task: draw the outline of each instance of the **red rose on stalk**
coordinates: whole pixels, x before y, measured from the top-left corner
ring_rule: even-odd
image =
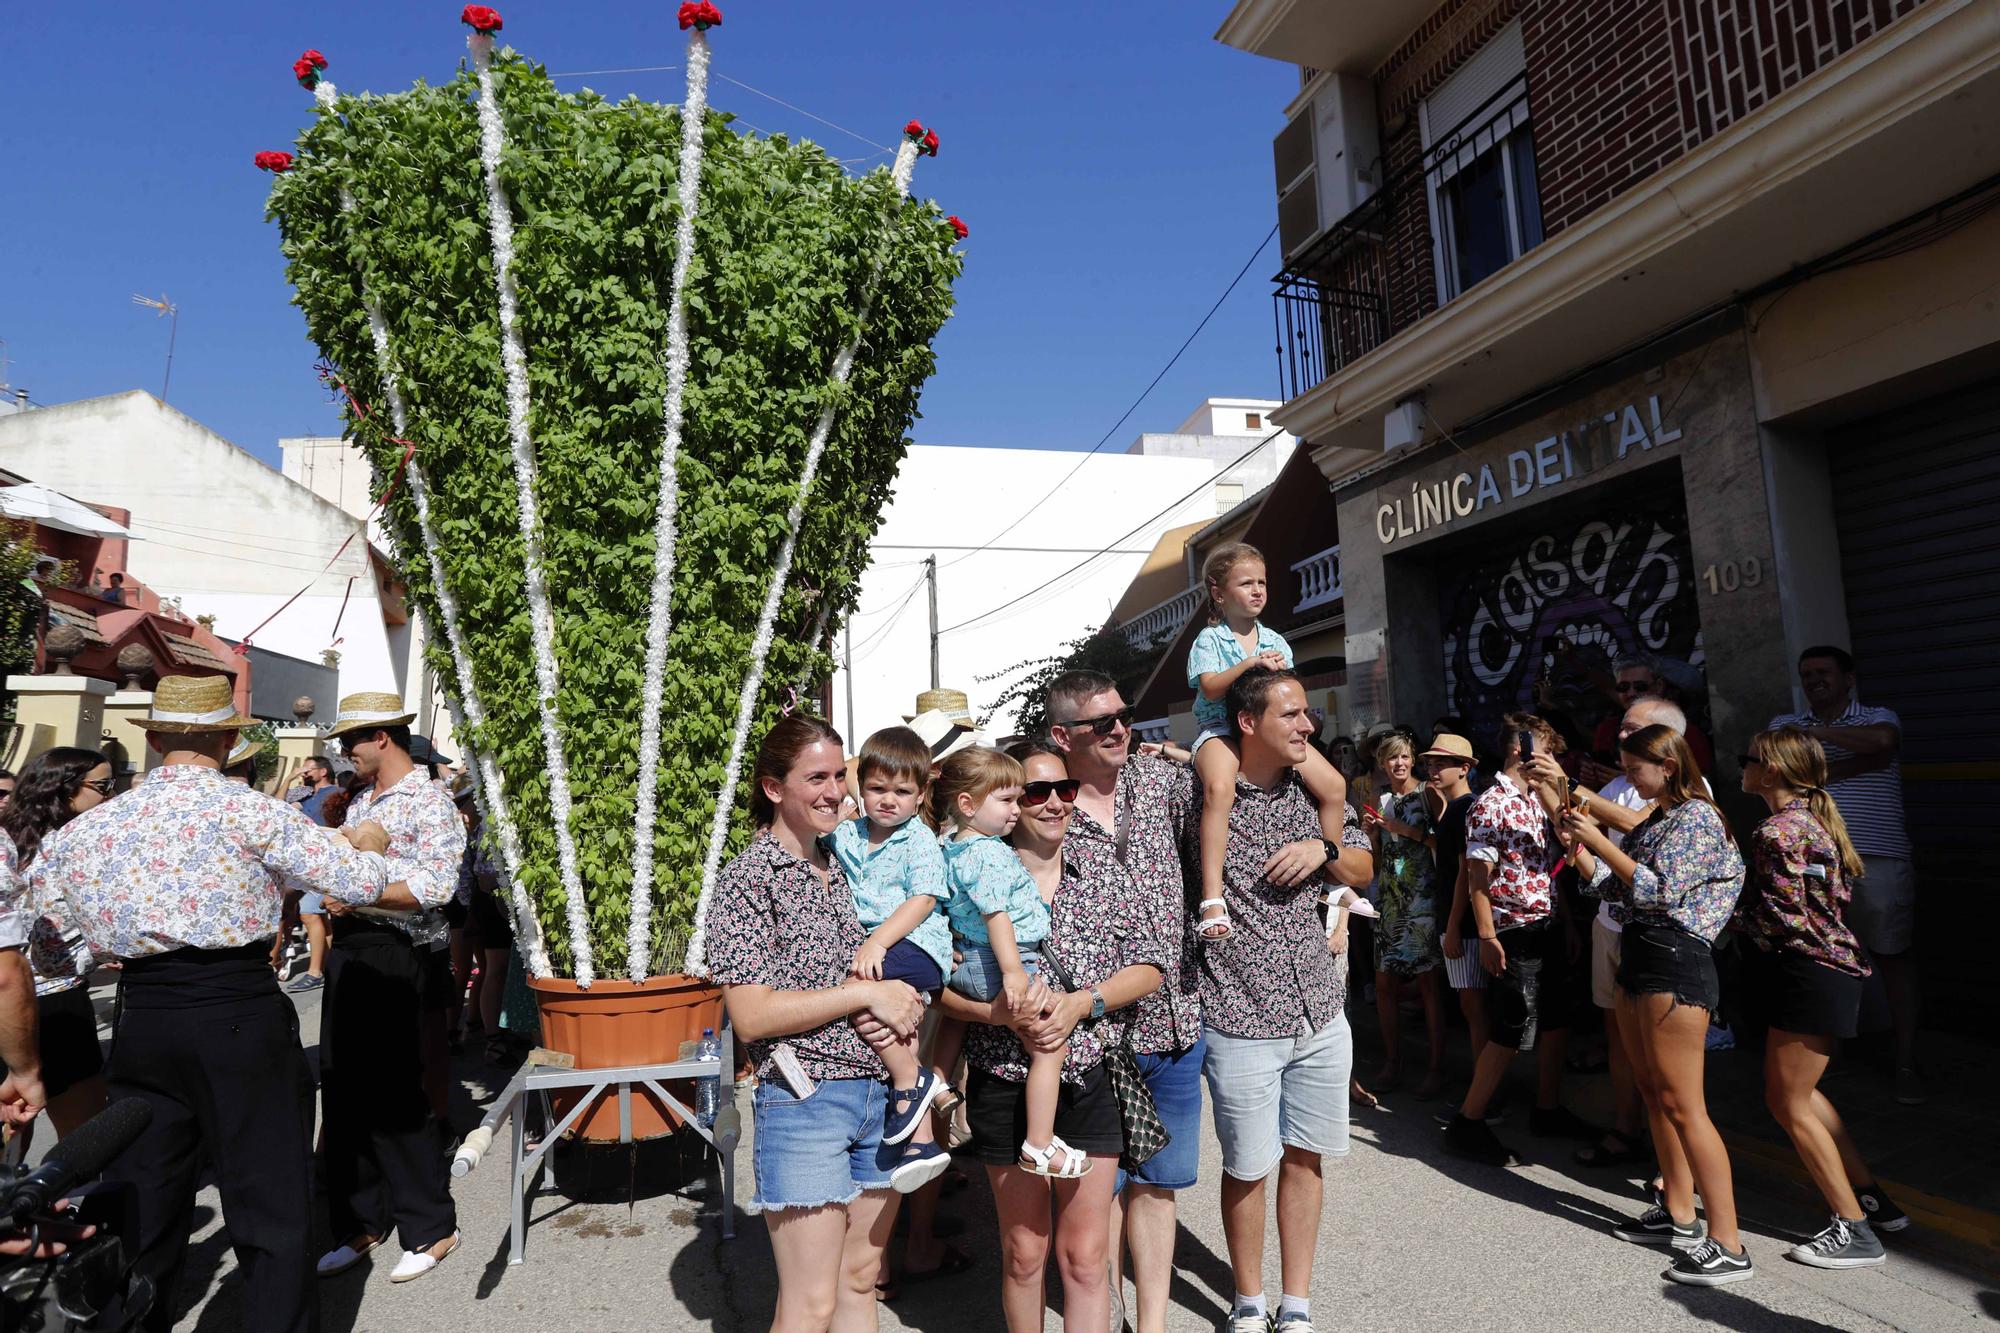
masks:
[[[254,164],[257,168],[277,173],[288,171],[293,166],[293,155],[287,152],[267,150],[257,152],[254,156]]]
[[[681,5],[678,12],[679,27],[683,30],[693,27],[705,32],[708,28],[722,24],[722,12],[709,0],[691,0]]]
[[[498,11],[486,6],[469,4],[462,10],[461,21],[481,33],[499,32],[503,26],[502,17]]]
[[[957,240],[964,240],[969,234],[969,228],[957,215],[950,215],[946,220],[952,229]]]
[[[939,139],[935,129],[927,130],[920,144],[920,152],[934,157],[938,155]]]
[[[925,129],[919,120],[913,119],[904,128],[905,136],[914,141],[921,141]]]
[[[328,61],[318,50],[307,49],[294,63],[292,69],[296,79],[301,85],[309,90],[314,89],[320,81],[320,71],[326,68]]]

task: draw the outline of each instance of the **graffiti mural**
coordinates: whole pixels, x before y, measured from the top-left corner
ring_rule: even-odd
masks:
[[[1530,707],[1564,709],[1586,736],[1609,704],[1590,681],[1621,656],[1643,652],[1663,659],[1670,675],[1689,676],[1699,673],[1702,651],[1685,511],[1620,504],[1616,513],[1572,519],[1465,560],[1439,568],[1447,711],[1465,720],[1482,739],[1492,734],[1505,711]]]

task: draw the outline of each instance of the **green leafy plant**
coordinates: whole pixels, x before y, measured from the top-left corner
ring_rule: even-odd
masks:
[[[751,739],[769,727],[791,684],[832,672],[818,630],[848,610],[933,362],[929,342],[952,310],[953,232],[935,206],[899,199],[884,168],[855,179],[813,143],[737,134],[724,114],[710,114],[687,311],[692,354],[679,473],[679,533],[662,741],[653,970],[673,970],[693,918],[704,854],[756,627],[815,417],[832,396],[833,353],[857,331],[863,291],[879,261],[873,309],[802,529]],[[527,347],[543,547],[562,689],[553,703],[572,777],[574,816],[597,974],[619,976],[627,955],[641,689],[653,561],[680,128],[677,108],[558,92],[541,68],[506,50],[494,62],[509,143],[501,164],[514,212],[521,328]],[[343,96],[300,137],[294,166],[276,177],[268,204],[311,335],[364,409],[349,409],[349,429],[386,486],[405,455],[392,433],[363,298],[379,301],[409,413],[408,438],[428,482],[441,571],[455,597],[485,724],[464,741],[498,760],[522,837],[521,883],[534,900],[556,971],[571,968],[530,639],[472,74],[386,96]],[[387,507],[404,577],[431,630],[429,651],[442,679],[454,680],[408,486],[399,484]],[[748,765],[734,807],[748,805]]]
[[[34,660],[36,631],[43,606],[43,595],[32,579],[37,561],[43,558],[33,541],[31,527],[27,523],[0,518],[0,671],[7,675],[29,673]],[[11,693],[4,695],[5,717],[12,719],[14,699]],[[62,570],[52,572],[59,582]]]
[[[1155,636],[1150,642],[1134,646],[1121,631],[1100,632],[1067,641],[1057,653],[1021,662],[992,675],[979,678],[982,683],[1004,680],[1012,681],[993,702],[990,711],[996,711],[1011,703],[1018,704],[1016,727],[1022,734],[1034,736],[1045,730],[1048,722],[1045,705],[1047,688],[1059,675],[1072,670],[1095,670],[1111,676],[1128,702],[1135,700],[1167,642],[1179,632],[1172,628]]]

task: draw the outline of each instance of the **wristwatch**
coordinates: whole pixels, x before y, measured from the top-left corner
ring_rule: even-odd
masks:
[[[1322,836],[1320,839],[1326,851],[1326,864],[1330,866],[1338,861],[1342,849],[1340,844],[1336,841]]]
[[[1091,986],[1088,992],[1091,998],[1091,1007],[1089,1017],[1093,1020],[1101,1019],[1105,1015],[1106,1009],[1105,1002],[1100,990],[1095,986]]]

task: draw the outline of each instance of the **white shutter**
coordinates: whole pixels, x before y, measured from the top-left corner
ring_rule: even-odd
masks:
[[[1525,53],[1520,22],[1516,20],[1503,28],[1423,102],[1420,117],[1423,147],[1428,151],[1445,135],[1458,128],[1463,146],[1432,165],[1433,182],[1440,185],[1527,118],[1526,101],[1494,101],[1499,92],[1525,73]],[[1461,124],[1484,107],[1483,113],[1474,122]]]

